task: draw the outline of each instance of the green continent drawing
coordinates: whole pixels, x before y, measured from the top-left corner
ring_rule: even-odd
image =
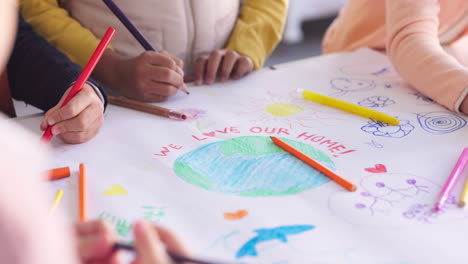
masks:
[[[269,137],[253,136],[246,136],[208,144],[192,151],[180,157],[175,161],[174,170],[177,175],[188,183],[213,191],[229,194],[245,196],[275,196],[296,194],[322,185],[329,182],[328,178],[309,166],[275,145]],[[306,144],[282,138],[288,143],[334,171],[335,166],[332,160],[322,152]]]

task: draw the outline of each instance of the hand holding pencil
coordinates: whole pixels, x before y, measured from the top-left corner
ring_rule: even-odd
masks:
[[[114,35],[116,31],[112,28],[109,28],[102,39],[92,56],[75,83],[65,96],[65,98],[60,103],[58,108],[64,108],[76,95],[82,91],[85,84],[99,61]],[[53,136],[53,132],[63,132],[61,131],[54,131],[52,127],[55,120],[48,119],[46,128],[41,140],[45,143],[49,143]],[[74,132],[79,132],[78,130]]]

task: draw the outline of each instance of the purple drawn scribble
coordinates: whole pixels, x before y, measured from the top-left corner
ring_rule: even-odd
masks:
[[[456,200],[453,196],[442,211],[436,213],[433,209],[436,198],[440,192],[441,187],[428,179],[421,177],[405,173],[378,173],[365,176],[360,180],[358,188],[359,191],[354,193],[338,192],[333,195],[329,198],[329,208],[334,214],[350,224],[363,226],[376,227],[390,227],[405,226],[411,224],[437,224],[458,221],[464,221],[468,216],[468,212],[458,209]]]
[[[434,222],[437,218],[444,214],[448,212],[449,209],[453,208],[457,208],[457,202],[455,197],[451,196],[447,201],[444,207],[440,212],[434,212],[434,204],[415,204],[411,206],[408,210],[402,213],[403,217],[410,220],[415,220],[418,222],[430,223]]]
[[[189,109],[181,109],[177,111],[184,114],[187,116],[187,121],[191,121],[200,119],[206,116],[206,111],[199,109],[187,108]]]
[[[371,73],[372,75],[377,76],[390,72],[390,68],[389,67],[386,67],[382,68],[382,69],[375,72]]]
[[[375,195],[367,191],[361,192],[361,196],[363,196],[372,199],[371,205],[367,206],[361,203],[357,203],[356,206],[357,209],[368,209],[371,215],[375,215],[377,213],[384,213],[388,210],[383,208],[393,207],[402,200],[411,198],[417,196],[421,192],[429,193],[427,192],[428,186],[418,185],[415,179],[410,178],[406,180],[407,186],[402,187],[398,188],[393,188],[388,186],[383,182],[376,182],[375,187],[379,189],[385,190],[383,194],[379,191],[379,195]],[[385,207],[380,205],[385,202]]]

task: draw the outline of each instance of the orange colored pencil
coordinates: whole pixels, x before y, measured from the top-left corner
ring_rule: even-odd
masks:
[[[271,137],[272,141],[278,146],[287,152],[293,155],[310,166],[314,168],[323,174],[349,191],[354,192],[358,188],[352,183],[339,176],[335,173],[303,153],[298,150],[289,144],[280,139],[276,137]]]
[[[47,171],[48,179],[49,180],[56,180],[68,177],[71,175],[69,167],[62,167],[64,168],[60,168],[52,169]]]
[[[79,220],[82,221],[86,221],[86,169],[85,164],[81,163],[79,167],[79,172],[80,170],[79,177]]]

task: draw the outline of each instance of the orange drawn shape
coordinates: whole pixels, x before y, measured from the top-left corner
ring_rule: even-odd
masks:
[[[240,210],[234,213],[224,213],[224,218],[227,220],[240,220],[247,216],[248,215],[248,211],[246,210]]]

